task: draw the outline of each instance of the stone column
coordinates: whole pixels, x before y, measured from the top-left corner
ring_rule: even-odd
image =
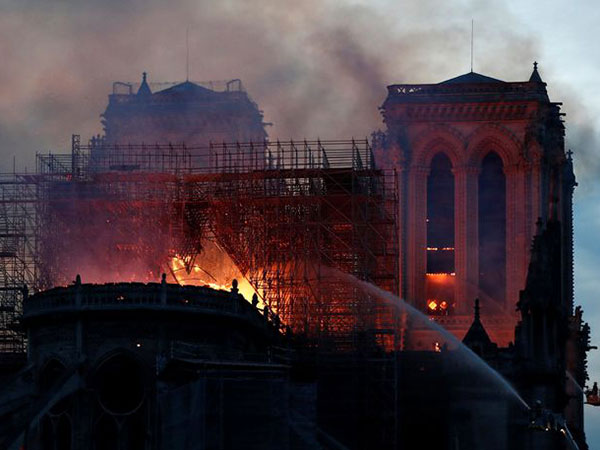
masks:
[[[407,241],[406,246],[407,250],[406,285],[407,301],[418,308],[422,308],[425,296],[426,253],[427,231],[427,179],[430,169],[422,166],[412,166],[409,170],[408,180],[407,211],[406,223],[407,229]]]
[[[530,250],[535,222],[534,220],[533,222],[534,208],[532,167],[532,163],[528,163],[523,166],[524,174],[523,172],[524,182],[524,201],[525,205],[523,221],[524,221],[523,226],[527,250],[527,256],[525,260],[525,276],[526,274],[527,268],[529,261],[528,255]]]
[[[474,299],[478,297],[478,276],[479,270],[478,255],[478,182],[479,168],[472,166],[462,166],[453,169],[455,180],[455,275],[455,298],[457,314],[470,314],[470,309]]]
[[[524,211],[523,209],[524,201],[524,179],[518,165],[504,166],[506,190],[506,234],[505,238],[506,258],[506,284],[504,308],[508,313],[512,313],[518,300],[519,291],[525,287],[521,285],[521,278],[523,251],[523,232],[522,227]]]

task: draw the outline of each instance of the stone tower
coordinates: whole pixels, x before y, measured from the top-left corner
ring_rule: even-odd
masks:
[[[152,91],[145,73],[137,93],[133,93],[131,84],[115,83],[106,109],[102,116],[106,142],[111,144],[128,145],[144,144],[150,146],[157,144],[179,144],[184,143],[189,146],[202,146],[212,143],[233,142],[262,142],[267,138],[262,113],[243,88],[240,80],[233,80],[222,82],[223,86],[205,87],[189,81],[174,85],[166,89]]]
[[[564,293],[572,304],[572,193],[575,183],[571,161],[564,148],[564,127],[560,105],[551,101],[535,64],[528,82],[506,82],[472,72],[437,84],[388,86],[388,95],[381,109],[388,130],[379,160],[398,171],[400,197],[399,230],[401,238],[401,291],[404,298],[442,324],[459,338],[463,337],[471,323],[470,308],[474,298],[479,298],[487,313],[481,318],[493,341],[504,347],[513,339],[517,318],[515,307],[525,283],[530,256],[531,241],[535,233],[537,220],[555,219],[561,222],[568,275]],[[417,348],[431,348],[426,335],[416,332],[410,342]]]

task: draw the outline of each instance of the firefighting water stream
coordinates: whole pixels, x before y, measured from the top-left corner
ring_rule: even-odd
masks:
[[[478,379],[474,378],[472,383],[493,383],[504,393],[515,399],[523,408],[530,411],[530,407],[510,383],[491,367],[479,356],[461,342],[453,335],[433,320],[410,305],[400,298],[370,283],[360,280],[353,276],[331,268],[331,273],[345,282],[350,283],[362,290],[367,294],[375,297],[396,309],[400,314],[406,316],[412,327],[420,327],[435,331],[440,337],[439,347],[435,350],[452,352],[452,357],[454,361],[462,366],[462,370],[482,378]]]
[[[571,382],[575,388],[580,394],[584,394],[586,392],[585,391],[583,387],[579,385],[573,376],[569,371],[566,371],[566,375],[567,377]]]

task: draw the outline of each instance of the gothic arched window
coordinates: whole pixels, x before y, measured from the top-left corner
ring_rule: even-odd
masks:
[[[454,251],[455,226],[454,219],[454,176],[452,172],[452,164],[449,158],[443,153],[438,153],[432,160],[427,183],[427,268],[426,291],[426,310],[431,314],[444,315],[450,313],[454,306],[454,274],[455,270]]]
[[[479,178],[479,194],[478,198],[479,218],[478,226],[479,232],[479,295],[484,300],[491,300],[500,305],[504,305],[506,285],[506,183],[502,159],[494,152],[490,152],[485,157],[482,162]]]

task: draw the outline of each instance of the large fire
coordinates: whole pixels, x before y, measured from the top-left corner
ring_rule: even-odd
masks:
[[[47,286],[67,284],[79,274],[86,283],[128,282],[160,282],[162,273],[166,273],[168,282],[184,285],[208,286],[212,288],[230,290],[234,279],[238,280],[238,291],[250,302],[255,291],[251,286],[224,249],[217,244],[217,238],[207,231],[208,225],[195,223],[199,219],[168,196],[159,195],[151,189],[151,185],[139,187],[139,191],[129,182],[111,184],[66,182],[53,184],[53,193],[44,216],[41,265],[42,278]],[[140,200],[147,197],[155,200],[151,201]]]
[[[167,279],[181,285],[187,285],[204,286],[221,290],[231,290],[234,278],[238,281],[238,287],[239,293],[243,295],[246,300],[250,300],[256,292],[250,284],[244,277],[227,255],[223,253],[221,263],[217,266],[206,266],[201,263],[205,259],[200,256],[199,261],[193,264],[191,269],[188,273],[185,262],[179,254],[172,257],[168,264],[169,268]]]

